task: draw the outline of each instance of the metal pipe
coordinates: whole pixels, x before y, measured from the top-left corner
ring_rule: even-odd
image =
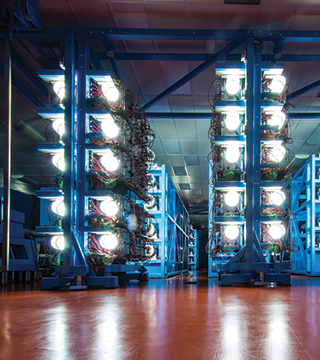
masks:
[[[3,197],[4,201],[3,212],[3,229],[2,252],[2,262],[1,271],[9,271],[9,260],[10,238],[10,199],[11,177],[11,84],[11,72],[12,68],[11,59],[11,43],[9,35],[9,28],[5,28],[5,33],[5,87],[4,132],[4,160]]]

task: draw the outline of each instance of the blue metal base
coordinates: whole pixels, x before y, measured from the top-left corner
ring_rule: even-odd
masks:
[[[88,288],[93,287],[115,288],[119,287],[118,282],[118,276],[88,276],[83,278]],[[61,277],[43,278],[42,281],[42,290],[50,290],[56,288],[70,287],[75,280],[75,278],[71,276],[65,276]]]
[[[231,286],[235,284],[250,284],[254,285],[259,275],[257,272],[253,271],[254,272],[249,272],[234,274],[221,274],[219,282],[220,286]],[[291,285],[291,275],[288,273],[264,273],[264,280],[267,286],[268,283],[275,283],[283,285]]]

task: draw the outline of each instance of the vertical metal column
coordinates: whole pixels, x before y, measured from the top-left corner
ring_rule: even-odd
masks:
[[[11,59],[11,43],[9,35],[9,28],[5,28],[5,92],[4,137],[4,160],[3,195],[4,200],[3,215],[3,229],[2,252],[2,263],[1,270],[6,272],[9,268],[9,260],[10,238],[10,204],[11,172],[11,91],[11,72],[12,68]]]
[[[85,141],[86,125],[86,76],[89,65],[90,54],[89,45],[87,41],[79,45],[77,53],[77,70],[78,75],[77,82],[77,96],[78,100],[77,115],[77,157],[76,162],[77,166],[76,183],[76,232],[80,247],[83,249],[85,248],[84,228],[85,224],[85,201],[86,171],[85,167],[86,163],[85,161],[86,157]]]
[[[253,234],[255,241],[254,242],[255,248],[260,247],[260,234],[261,230],[260,217],[260,209],[261,187],[261,162],[260,158],[261,154],[261,143],[260,139],[261,135],[261,65],[262,61],[261,52],[261,44],[258,44],[258,46],[254,46],[253,53],[254,68],[253,109],[253,180],[253,215],[254,223],[253,221],[254,234]],[[259,259],[261,261],[265,259]]]
[[[72,244],[74,223],[74,141],[74,120],[75,98],[75,50],[74,37],[72,33],[67,33],[65,37],[65,96],[64,100],[65,110],[65,124],[64,147],[65,167],[63,185],[65,208],[65,215],[63,218],[63,227],[65,242],[65,248],[63,251],[63,273],[66,274],[71,273]]]
[[[246,244],[246,259],[247,269],[251,268],[253,263],[253,240],[255,235],[254,232],[254,159],[254,125],[255,103],[254,91],[255,87],[255,80],[254,43],[254,37],[250,35],[247,38],[247,103],[246,107],[247,123],[246,153],[247,160],[246,167]],[[259,141],[260,143],[260,136]]]

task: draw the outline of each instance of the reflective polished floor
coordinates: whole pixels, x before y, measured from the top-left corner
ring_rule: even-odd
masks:
[[[147,283],[130,283],[127,287],[113,290],[94,290],[71,292],[39,290],[39,284],[0,286],[0,359],[65,360],[99,359],[118,360],[180,360],[254,360],[258,359],[279,360],[293,360],[320,359],[320,278],[293,277],[291,287],[260,288],[246,287],[229,287],[219,288],[216,280],[207,278],[202,273],[191,280],[197,280],[197,284],[185,284],[191,278],[187,275],[164,280],[152,280]]]

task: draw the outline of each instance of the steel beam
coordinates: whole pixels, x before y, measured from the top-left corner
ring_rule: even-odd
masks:
[[[113,57],[117,60],[138,61],[205,61],[208,57],[209,53],[196,53],[192,54],[174,53],[137,53],[115,52]],[[295,54],[285,54],[281,56],[281,62],[320,62],[320,55],[307,55],[303,54],[299,55]],[[241,62],[241,54],[227,54],[224,60],[229,62]],[[274,54],[262,54],[262,62],[275,62]],[[96,58],[102,60],[108,60],[110,59],[105,52],[95,52]]]
[[[302,119],[319,120],[320,118],[320,113],[318,112],[316,113],[290,113],[290,116],[288,116],[292,119]]]
[[[48,38],[61,39],[66,32],[72,32],[76,35],[84,34],[89,38],[98,38],[96,37],[126,40],[173,40],[180,41],[184,40],[211,41],[239,41],[250,35],[262,41],[277,41],[282,40],[282,42],[320,42],[320,32],[310,31],[279,31],[257,30],[223,30],[201,29],[162,29],[104,28],[86,28],[56,27],[54,28],[48,28],[44,31],[36,31],[21,29],[15,29],[11,34],[12,38],[20,38],[39,39]]]
[[[211,119],[213,113],[209,112],[146,112],[146,113],[150,119],[205,119]],[[319,120],[320,118],[320,113],[298,113],[290,112],[289,118],[294,119],[310,119]]]
[[[310,91],[315,89],[320,86],[320,80],[314,82],[313,83],[302,88],[290,94],[290,100],[291,100]]]
[[[3,228],[2,251],[2,258],[1,271],[8,271],[9,269],[10,234],[10,217],[11,189],[11,96],[12,92],[11,75],[12,71],[11,54],[11,45],[9,28],[5,28],[5,57],[4,61],[5,65],[5,83],[4,130],[4,160],[3,197],[4,201],[3,212]]]
[[[148,109],[166,97],[191,80],[196,76],[205,70],[219,60],[223,58],[224,55],[232,51],[242,44],[241,40],[236,42],[233,42],[229,44],[217,53],[213,55],[208,57],[208,59],[189,73],[172,85],[157,96],[142,107],[143,111]]]

